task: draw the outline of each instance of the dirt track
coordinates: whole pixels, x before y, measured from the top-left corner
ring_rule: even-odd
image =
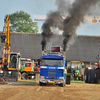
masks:
[[[1,84],[0,87],[0,100],[6,100],[4,99],[9,100],[100,100],[100,85],[95,85],[83,84],[79,84],[71,83],[71,85],[66,85],[65,87],[55,86],[57,85],[53,86],[52,85],[48,86],[40,86],[37,84],[33,82],[32,84],[32,82],[27,84],[22,82],[20,83],[22,84],[13,83],[9,85],[8,84],[4,85]]]

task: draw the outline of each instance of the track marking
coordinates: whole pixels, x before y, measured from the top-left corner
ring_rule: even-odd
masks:
[[[9,82],[11,83],[3,84],[4,85],[9,85],[15,82]]]
[[[37,92],[41,90],[42,87],[38,87],[36,90]]]
[[[61,92],[65,92],[65,89],[63,88],[61,88]]]

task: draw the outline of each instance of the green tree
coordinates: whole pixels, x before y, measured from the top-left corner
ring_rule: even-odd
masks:
[[[30,17],[31,16],[27,13],[23,11],[21,11],[17,12],[19,11],[15,12],[14,13],[9,15],[10,21],[10,31],[13,32],[23,32],[36,33],[38,32],[38,27],[36,22],[34,23]]]

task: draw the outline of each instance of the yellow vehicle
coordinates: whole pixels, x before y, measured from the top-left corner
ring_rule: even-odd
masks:
[[[17,81],[22,78],[21,77],[20,75],[22,74],[19,73],[20,67],[20,61],[21,55],[18,51],[18,53],[12,52],[10,52],[10,40],[9,25],[9,15],[6,15],[4,21],[5,22],[2,35],[1,36],[2,48],[3,46],[2,51],[2,64],[0,74],[0,79],[3,79],[9,81]]]

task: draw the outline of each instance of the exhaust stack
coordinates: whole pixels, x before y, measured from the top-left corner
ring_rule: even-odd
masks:
[[[64,51],[64,56],[66,59],[66,51]]]
[[[42,50],[42,56],[44,54],[44,50]]]

